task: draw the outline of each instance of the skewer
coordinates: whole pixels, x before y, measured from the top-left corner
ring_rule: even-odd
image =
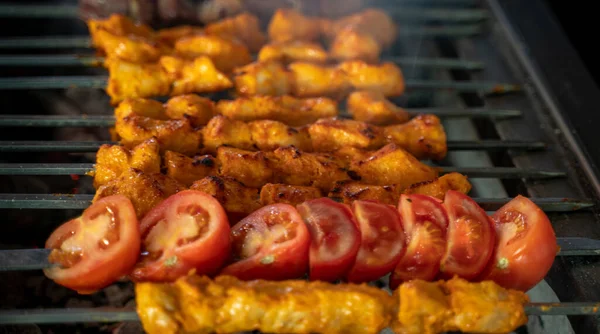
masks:
[[[71,116],[53,115],[3,115],[0,119],[0,127],[109,127],[115,125],[115,120],[113,116],[107,115],[75,115]],[[422,114],[432,114],[442,118],[457,118],[461,117],[478,118],[492,118],[499,119],[519,117],[523,114],[518,110],[488,109],[477,108],[467,109],[433,108],[413,108],[411,109],[404,109],[412,116]],[[340,112],[340,116],[351,116],[344,113]]]
[[[422,9],[406,8],[400,3],[394,7],[395,10],[390,13],[396,18],[443,21],[450,22],[460,22],[479,21],[489,18],[487,11],[478,9],[454,9],[440,8]],[[63,5],[59,6],[47,5],[23,5],[15,3],[11,4],[4,4],[0,5],[0,17],[7,18],[64,18],[79,19],[79,13],[80,11],[78,6]]]
[[[84,55],[9,55],[7,56],[0,56],[0,66],[25,66],[29,67],[52,66],[98,66],[102,65],[104,61],[104,57]],[[382,57],[382,61],[390,61],[402,66],[415,66],[442,69],[458,69],[474,71],[482,70],[484,67],[482,62],[461,60],[450,58],[422,58],[400,57]]]
[[[31,209],[84,209],[90,206],[94,195],[84,194],[0,194],[0,209],[12,209],[16,208]],[[545,212],[568,212],[580,210],[592,207],[594,204],[591,200],[583,199],[553,198],[529,198]],[[510,198],[477,198],[473,198],[485,211],[495,211],[511,200]],[[593,245],[591,246],[600,249],[600,246]],[[573,249],[573,246],[565,245],[569,248]],[[574,244],[580,244],[578,241]],[[582,249],[587,252],[584,247]]]
[[[108,81],[108,76],[60,76],[38,77],[26,77],[0,78],[0,89],[58,89],[73,88],[77,87],[82,88],[89,88],[106,89]],[[405,82],[407,89],[428,89],[453,90],[459,92],[474,92],[487,95],[496,94],[503,94],[521,91],[521,86],[514,84],[507,84],[490,82],[445,81],[433,80],[407,80]]]
[[[76,153],[97,151],[100,146],[104,144],[118,144],[118,142],[106,141],[83,141],[81,142],[75,141],[0,141],[0,152],[69,152]],[[545,143],[541,142],[513,141],[487,140],[479,140],[475,141],[447,141],[448,150],[454,151],[465,150],[505,150],[509,149],[520,150],[537,150],[545,148]]]
[[[0,250],[0,272],[5,271],[32,270],[40,270],[54,266],[48,262],[49,249],[18,249],[16,250]],[[565,238],[568,239],[583,239],[586,244],[594,244],[596,248],[582,248],[576,243],[565,242],[562,238],[557,238],[557,243],[561,246],[561,250],[556,256],[577,256],[584,255],[595,256],[600,255],[600,241],[586,238]],[[540,313],[544,310],[539,309]],[[545,311],[550,313],[550,310]]]

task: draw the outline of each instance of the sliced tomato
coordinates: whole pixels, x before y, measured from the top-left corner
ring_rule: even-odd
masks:
[[[310,243],[310,235],[297,210],[289,204],[279,203],[260,208],[242,220],[232,227],[233,249],[233,262],[224,268],[220,274],[231,275],[243,280],[261,279],[276,280],[294,279],[303,276],[308,268],[308,250]]]
[[[395,207],[370,201],[364,201],[358,200],[353,202],[352,207],[354,215],[359,225],[361,236],[361,245],[354,264],[347,276],[348,282],[359,283],[366,282],[375,280],[383,276],[392,271],[404,253],[405,247],[405,238],[399,214]]]
[[[353,266],[361,244],[360,230],[349,206],[325,197],[307,201],[297,206],[299,212],[307,226],[311,236],[311,242],[309,254],[309,263],[310,269],[309,278],[312,280],[333,281],[344,278]]]
[[[491,280],[506,288],[515,289],[526,291],[532,288],[544,278],[550,269],[559,249],[555,233],[548,217],[537,205],[527,198],[519,195],[497,210],[492,217],[497,234],[497,242],[494,255],[481,278]]]
[[[447,246],[445,254],[441,261],[440,268],[444,277],[451,277],[455,275],[468,280],[476,278],[483,270],[487,265],[493,253],[495,242],[495,231],[492,220],[479,205],[468,196],[457,191],[450,190],[446,194],[444,201],[444,205],[448,214],[449,220],[449,224],[447,234]]]
[[[58,265],[44,270],[45,275],[59,284],[85,294],[94,292],[109,285],[121,277],[127,275],[138,259],[140,248],[140,235],[139,224],[132,203],[127,197],[120,195],[113,195],[98,200],[85,210],[81,216],[63,224],[52,233],[44,246],[52,250],[49,257],[49,262]]]
[[[230,229],[226,214],[223,208],[215,198],[201,191],[185,190],[170,196],[154,208],[141,221],[142,245],[142,255],[139,262],[131,274],[131,278],[135,281],[173,281],[193,270],[199,275],[212,275],[217,273],[225,263],[230,251]]]
[[[395,289],[403,282],[415,279],[420,279],[429,281],[435,278],[439,273],[440,263],[446,249],[446,237],[445,232],[448,225],[448,218],[444,208],[439,200],[425,195],[414,194],[412,195],[402,195],[398,207],[402,220],[407,240],[406,251],[395,268],[390,278],[390,288]]]

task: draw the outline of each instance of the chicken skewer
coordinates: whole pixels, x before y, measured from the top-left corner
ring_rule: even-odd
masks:
[[[274,282],[262,280],[242,281],[229,276],[219,276],[212,280],[206,277],[192,275],[183,277],[172,283],[139,283],[135,285],[137,312],[144,328],[149,334],[192,332],[199,333],[222,332],[235,332],[257,330],[270,333],[377,333],[389,326],[396,333],[439,333],[458,330],[470,333],[504,333],[512,331],[528,322],[524,307],[529,301],[528,295],[520,291],[505,289],[490,281],[470,283],[457,277],[447,281],[429,282],[417,280],[402,284],[392,296],[380,289],[366,285],[346,284],[335,284],[297,280]],[[233,304],[242,306],[232,310]]]

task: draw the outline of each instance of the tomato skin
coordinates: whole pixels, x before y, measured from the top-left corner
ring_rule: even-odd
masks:
[[[550,221],[544,212],[528,198],[520,195],[511,200],[498,210],[492,216],[497,234],[497,241],[494,254],[488,266],[482,275],[482,279],[491,280],[506,288],[527,291],[532,288],[544,278],[550,269],[559,249],[554,231]]]
[[[376,280],[392,271],[404,253],[405,249],[405,238],[400,216],[395,207],[370,201],[363,201],[357,200],[352,203],[352,209],[355,217],[359,224],[361,235],[361,245],[356,257],[356,261],[347,276],[348,281],[354,283],[361,283]]]
[[[193,270],[199,275],[214,275],[221,269],[229,256],[231,244],[229,223],[224,209],[216,199],[206,193],[194,190],[185,190],[170,196],[154,208],[142,219],[141,228],[143,243],[149,247],[167,233],[172,239],[166,247],[161,249],[162,253],[157,259],[146,259],[142,256],[141,260],[129,276],[135,281],[171,282]],[[181,212],[187,209],[201,211],[204,226],[202,231],[198,230],[197,239],[183,244],[179,244],[187,227],[183,224],[185,217],[192,217],[191,213]],[[165,233],[152,233],[164,220],[164,225],[159,228]],[[173,246],[173,241],[177,242]]]
[[[444,208],[438,200],[432,197],[418,194],[407,195],[402,194],[398,206],[403,223],[407,241],[406,252],[396,266],[390,277],[390,287],[393,291],[403,282],[416,279],[431,281],[439,274],[440,262],[446,249],[446,237],[445,233],[448,222],[448,218]]]
[[[333,281],[344,278],[353,266],[361,244],[360,230],[349,206],[334,201],[329,198],[324,197],[307,201],[297,206],[299,212],[307,226],[311,236],[311,243],[309,253],[309,280]]]
[[[270,280],[276,280],[297,279],[304,275],[308,268],[308,253],[310,242],[310,235],[297,210],[289,204],[277,203],[260,208],[242,220],[232,227],[232,232],[234,243],[238,250],[234,246],[234,253],[239,253],[247,249],[257,248],[252,254],[228,265],[221,271],[221,275],[231,275],[243,280],[263,279]],[[294,235],[292,239],[277,242],[282,236]],[[242,254],[235,254],[240,259]]]
[[[444,203],[449,219],[449,224],[447,234],[447,246],[445,254],[441,261],[440,267],[444,277],[450,278],[455,275],[468,280],[473,280],[482,272],[489,262],[493,253],[496,240],[496,233],[492,220],[478,204],[466,195],[457,191],[450,190],[446,194]]]
[[[80,233],[85,233],[85,229],[94,223],[96,217],[100,217],[104,213],[108,212],[112,217],[112,221],[117,222],[119,227],[118,234],[118,241],[111,243],[108,248],[102,249],[93,246],[106,236],[100,236],[91,231],[90,236],[85,236],[76,244],[83,249],[81,260],[68,268],[62,268],[58,266],[44,269],[45,275],[59,284],[83,294],[92,293],[109,285],[128,273],[135,264],[138,258],[140,249],[140,233],[138,221],[132,203],[127,197],[120,195],[112,195],[101,199],[95,202],[83,212],[81,216],[76,218],[61,225],[51,234],[46,243],[45,248],[58,249],[69,239]]]

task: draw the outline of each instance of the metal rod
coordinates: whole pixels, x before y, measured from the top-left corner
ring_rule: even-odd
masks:
[[[51,76],[49,77],[28,77],[0,78],[0,89],[55,89],[79,87],[84,88],[94,88],[105,89],[108,81],[108,76]],[[493,94],[503,94],[517,92],[521,90],[520,85],[489,82],[470,82],[452,81],[422,80],[406,80],[406,87],[410,89],[444,89],[453,90],[459,92],[476,92],[488,95]]]
[[[388,14],[396,19],[411,20],[432,20],[446,22],[466,22],[481,21],[489,19],[490,16],[487,10],[479,9],[461,9],[439,8],[399,8],[393,7],[393,10],[388,11]]]
[[[74,115],[70,116],[56,115],[2,115],[0,118],[0,127],[103,127],[113,126],[115,122],[114,117],[109,115]],[[518,117],[523,114],[517,110],[486,109],[479,108],[467,109],[428,108],[417,108],[413,109],[405,109],[412,117],[421,114],[430,114],[439,116],[441,118],[455,118],[459,117],[482,118],[505,118]]]
[[[86,142],[64,141],[0,141],[0,152],[93,152],[97,151],[100,146],[104,144],[118,144],[118,142],[106,141],[90,141]],[[545,144],[541,142],[502,141],[494,140],[482,140],[478,141],[447,141],[448,150],[504,150],[508,149],[529,150],[537,150],[545,148]]]
[[[0,17],[7,18],[78,18],[79,12],[79,6],[67,5],[25,5],[13,3],[11,4],[4,4],[0,5]]]
[[[96,56],[64,55],[8,55],[6,56],[0,56],[0,66],[25,66],[29,67],[52,66],[99,66],[103,64],[105,58]],[[381,61],[390,61],[402,66],[413,66],[444,69],[458,69],[474,71],[484,70],[483,62],[461,60],[449,58],[421,58],[399,57],[384,57]]]
[[[434,167],[443,174],[453,172],[464,174],[472,178],[503,178],[507,179],[518,178],[522,178],[543,179],[561,177],[567,175],[563,172],[557,171],[546,171],[534,169],[526,169],[511,167],[470,168],[468,167]],[[70,175],[74,174],[79,175],[86,175],[93,170],[94,164],[89,163],[71,164],[46,164],[40,163],[26,164],[2,163],[0,166],[0,175]]]
[[[438,37],[451,38],[463,38],[475,36],[480,34],[484,31],[482,25],[478,24],[473,24],[471,25],[445,26],[427,26],[423,27],[411,26],[404,26],[399,29],[398,32],[400,36],[409,37],[438,38]]]
[[[48,257],[50,253],[50,249],[18,249],[14,250],[0,250],[0,272],[5,271],[34,270],[41,270],[55,265],[48,262]],[[579,256],[583,255],[594,256],[600,255],[600,240],[581,238],[566,238],[569,239],[584,239],[572,242],[563,240],[563,238],[557,238],[557,243],[561,246],[561,250],[556,256]],[[595,246],[592,248],[579,245],[580,242]]]
[[[54,36],[52,37],[24,37],[0,39],[0,49],[47,49],[70,48],[91,48],[92,44],[90,38],[86,36],[80,36],[76,37],[72,36]]]

